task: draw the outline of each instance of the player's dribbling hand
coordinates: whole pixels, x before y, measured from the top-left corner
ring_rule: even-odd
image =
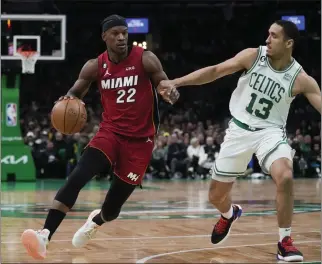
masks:
[[[179,99],[180,95],[175,86],[171,80],[164,80],[160,82],[157,88],[158,93],[163,97],[163,99],[171,104],[173,104]]]
[[[55,104],[59,101],[64,100],[71,99],[71,100],[76,98],[80,100],[83,105],[85,105],[85,103],[83,101],[76,97],[69,95],[64,95],[66,96],[62,96],[56,101],[53,103]]]

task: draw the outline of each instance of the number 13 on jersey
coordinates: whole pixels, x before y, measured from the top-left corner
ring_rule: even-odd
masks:
[[[135,98],[133,98],[136,93],[136,89],[135,88],[131,88],[127,90],[121,89],[117,91],[118,96],[116,102],[117,103],[131,103],[135,102]]]
[[[253,114],[257,117],[261,118],[262,119],[267,119],[273,106],[273,102],[272,101],[262,97],[258,101],[257,99],[258,95],[254,93],[252,93],[251,96],[251,100],[247,107],[246,106],[246,111],[251,114]],[[261,109],[255,108],[257,109],[254,109],[254,105],[262,105]]]

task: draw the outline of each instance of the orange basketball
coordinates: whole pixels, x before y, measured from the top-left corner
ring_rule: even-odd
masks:
[[[85,124],[87,120],[87,114],[86,109],[81,100],[76,98],[72,99],[66,99],[58,101],[54,106],[51,113],[51,121],[54,128],[63,134],[68,135],[76,133],[81,131]]]

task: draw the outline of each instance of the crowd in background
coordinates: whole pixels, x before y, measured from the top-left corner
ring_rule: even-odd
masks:
[[[99,4],[81,3],[77,13],[71,11],[70,3],[59,6],[61,12],[68,14],[67,56],[66,61],[36,65],[36,74],[22,77],[21,98],[21,125],[26,144],[31,147],[37,170],[37,178],[66,178],[79,159],[83,149],[98,130],[102,109],[98,90],[94,83],[85,99],[88,115],[88,122],[82,131],[72,136],[64,136],[53,129],[50,123],[49,114],[55,100],[67,92],[77,77],[79,71],[84,63],[104,50],[104,46],[101,41],[99,30],[95,31],[97,22],[96,16],[103,18],[111,12],[101,11],[97,12]],[[255,2],[250,6],[229,5],[222,7],[212,7],[178,8],[163,6],[159,8],[148,7],[121,9],[115,8],[114,12],[126,16],[133,16],[132,13],[139,12],[141,17],[150,16],[150,30],[153,37],[153,50],[160,59],[169,78],[178,77],[205,66],[215,64],[231,57],[244,48],[264,45],[268,27],[273,20],[280,17],[286,7]],[[235,87],[240,73],[220,79],[213,83],[197,87],[188,87],[180,89],[181,96],[179,101],[173,106],[161,101],[160,107],[161,121],[160,131],[156,138],[156,148],[153,153],[146,177],[159,178],[199,178],[206,179],[209,175],[209,170],[217,157],[230,117],[228,105],[231,93]],[[294,159],[294,177],[320,177],[321,156],[320,115],[311,107],[303,96],[299,96],[292,104],[287,127],[289,143],[296,152]],[[303,65],[304,69],[320,83],[320,43],[320,6],[305,5],[298,8],[295,2],[292,9],[300,8],[301,12],[306,15],[307,32],[302,32],[301,47],[295,52],[295,58]],[[249,173],[261,171],[255,155],[247,168]],[[76,20],[83,12],[88,18],[92,15],[94,19]],[[107,174],[98,177],[112,176]],[[130,36],[130,41],[136,36]]]
[[[218,122],[215,118],[202,121],[197,121],[203,104],[194,101],[195,105],[185,110],[163,104],[161,114],[163,122],[160,127],[160,131],[156,138],[156,147],[153,152],[150,164],[147,170],[147,177],[160,178],[194,178],[199,177],[205,180],[209,175],[209,171],[218,154],[225,135],[225,130],[230,119],[230,117]],[[88,116],[88,122],[82,131],[71,136],[64,136],[51,127],[48,116],[39,115],[37,104],[33,102],[32,107],[21,121],[26,144],[31,147],[39,178],[65,178],[76,164],[80,157],[82,151],[89,141],[95,134],[99,128],[100,116],[95,113],[91,106],[87,106]],[[310,121],[306,119],[300,119],[301,116],[314,115],[313,108],[296,108],[296,112],[292,112],[293,118],[301,121],[295,129],[289,130],[288,137],[289,144],[296,152],[294,159],[294,171],[296,177],[320,177],[321,156],[320,141],[321,143],[320,131],[321,121]],[[261,171],[255,155],[249,165],[249,171],[260,173]],[[107,174],[98,177],[112,176]]]

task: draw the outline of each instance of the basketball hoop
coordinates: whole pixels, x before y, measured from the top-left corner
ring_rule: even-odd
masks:
[[[35,71],[35,65],[37,60],[39,56],[39,53],[36,51],[23,51],[19,50],[21,51],[17,51],[17,55],[19,55],[22,61],[22,73],[31,74],[33,74]]]

